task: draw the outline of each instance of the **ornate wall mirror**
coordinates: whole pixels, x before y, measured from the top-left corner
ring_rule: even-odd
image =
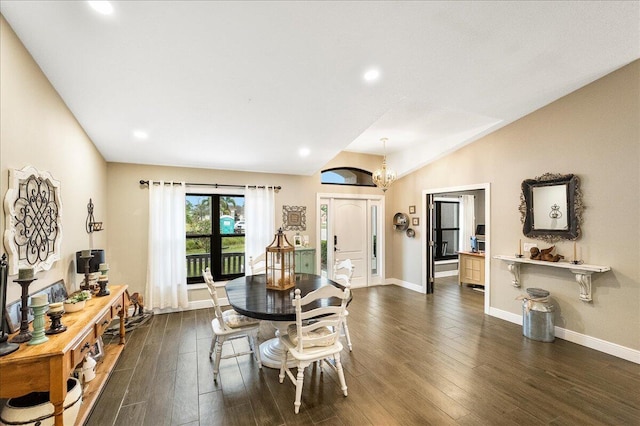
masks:
[[[583,205],[579,179],[576,175],[570,174],[566,175],[546,173],[541,176],[531,179],[524,180],[521,185],[522,189],[520,209],[524,236],[539,239],[552,243],[562,240],[575,240],[580,237]]]

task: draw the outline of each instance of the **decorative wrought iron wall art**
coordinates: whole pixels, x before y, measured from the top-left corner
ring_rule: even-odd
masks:
[[[87,233],[91,233],[101,231],[103,230],[103,222],[96,222],[93,214],[94,206],[91,197],[87,206],[88,214],[86,221],[86,229]]]
[[[9,256],[9,275],[16,275],[20,267],[33,267],[35,272],[42,270],[49,270],[55,261],[60,260],[60,249],[62,236],[60,182],[54,179],[49,172],[40,172],[32,166],[27,166],[21,170],[9,169],[9,188],[5,197],[5,222],[4,243]]]
[[[283,205],[283,229],[290,231],[306,231],[306,206],[289,206]]]

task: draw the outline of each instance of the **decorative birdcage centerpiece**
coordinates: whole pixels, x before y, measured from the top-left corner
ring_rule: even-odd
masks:
[[[281,290],[286,290],[295,287],[295,264],[294,247],[287,239],[280,227],[271,244],[266,247],[266,286],[268,289]]]

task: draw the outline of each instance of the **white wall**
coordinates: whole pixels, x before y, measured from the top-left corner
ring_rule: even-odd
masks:
[[[38,170],[50,172],[55,179],[61,181],[62,228],[61,260],[56,262],[49,271],[37,273],[38,280],[32,283],[29,289],[32,292],[64,278],[68,288],[73,291],[83,276],[75,274],[75,252],[84,249],[105,247],[107,243],[107,233],[103,231],[89,235],[85,230],[88,202],[91,197],[95,205],[94,214],[97,220],[102,220],[107,216],[106,181],[106,163],[73,115],[4,19],[0,17],[0,132],[0,191],[4,197],[8,190],[8,169],[21,169],[27,165],[32,165]],[[21,291],[19,285],[13,283],[14,276],[10,276],[7,295],[7,302],[19,299]],[[2,213],[0,220],[0,229],[4,230],[5,219]],[[5,253],[6,249],[1,247],[0,252]]]

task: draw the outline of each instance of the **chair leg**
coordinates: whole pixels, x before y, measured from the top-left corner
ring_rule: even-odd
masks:
[[[345,397],[347,396],[347,387],[344,375],[344,373],[340,359],[340,355],[339,353],[335,355],[336,369],[338,374],[341,387],[341,391],[342,390]]]
[[[351,341],[348,327],[346,317],[345,317],[343,321],[343,328],[344,332],[350,352],[352,351],[352,345]]]
[[[249,338],[252,351],[255,359],[258,364],[259,369],[262,369],[262,364],[261,359],[260,348],[258,344],[257,343],[257,332],[256,334],[250,335]]]
[[[294,412],[298,415],[301,404],[301,397],[303,385],[304,374],[305,366],[298,364],[298,369],[296,385],[296,398],[294,404]]]
[[[282,358],[281,362],[281,366],[279,374],[279,383],[283,383],[285,376],[285,370],[287,363],[288,354],[288,350],[285,350],[284,356]]]
[[[213,374],[214,374],[214,382],[217,382],[217,378],[219,371],[220,359],[221,361],[222,348],[224,341],[224,339],[217,339],[216,342],[216,354],[215,358]]]
[[[215,347],[217,339],[217,335],[214,334],[214,335],[211,342],[209,354],[209,359],[212,359],[212,355],[215,349]]]

